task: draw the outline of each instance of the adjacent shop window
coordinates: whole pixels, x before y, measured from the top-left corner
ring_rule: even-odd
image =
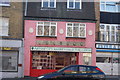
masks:
[[[120,63],[120,58],[116,57],[96,57],[96,62],[99,63]]]
[[[57,36],[57,23],[55,22],[37,22],[36,32],[36,36],[54,36],[52,37]]]
[[[81,0],[67,0],[67,8],[70,9],[81,9]]]
[[[0,36],[8,36],[8,32],[9,24],[9,18],[0,17]]]
[[[32,52],[32,69],[60,69],[64,67],[69,65],[76,64],[76,54],[74,53],[67,53],[53,52]]]
[[[2,54],[1,59],[2,57],[2,69],[0,69],[2,71],[17,71],[18,65],[17,67],[18,61],[18,53],[17,52],[9,51],[10,52],[6,51],[3,51]]]
[[[56,8],[56,0],[42,0],[42,8]]]
[[[118,27],[120,26],[116,25],[104,24],[100,24],[100,41],[104,41],[115,42],[120,42],[120,32],[118,31],[120,31]]]
[[[67,31],[66,36],[69,37],[78,37],[85,38],[86,36],[86,24],[80,23],[67,23]]]
[[[83,53],[83,64],[86,65],[91,65],[91,53]]]
[[[119,2],[109,2],[111,1],[107,2],[108,1],[104,2],[106,1],[101,1],[100,4],[100,11],[104,11],[113,12],[120,12],[119,7],[120,7]]]
[[[0,6],[10,6],[10,1],[8,0],[0,0]]]

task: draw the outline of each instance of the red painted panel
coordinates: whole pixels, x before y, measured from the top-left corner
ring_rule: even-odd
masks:
[[[31,69],[30,76],[35,77],[37,77],[41,75],[53,72],[57,71],[57,70],[45,69],[42,70],[38,69]]]

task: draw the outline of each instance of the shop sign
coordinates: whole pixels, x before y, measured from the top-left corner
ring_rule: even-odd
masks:
[[[96,48],[107,49],[120,49],[120,45],[116,45],[108,44],[96,44]]]
[[[19,48],[15,47],[0,47],[0,50],[19,50]]]
[[[85,46],[85,42],[71,42],[59,41],[43,41],[37,40],[36,43],[38,45],[61,45],[74,46]]]
[[[92,51],[91,48],[72,48],[58,47],[31,47],[31,50],[34,51],[55,51],[68,52],[91,52]]]

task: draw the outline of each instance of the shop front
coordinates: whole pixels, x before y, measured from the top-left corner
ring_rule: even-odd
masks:
[[[23,48],[21,44],[22,44],[22,40],[1,40],[2,42],[2,46],[1,44],[0,49],[2,52],[0,54],[0,58],[1,60],[0,61],[1,65],[0,70],[1,78],[12,78],[19,77],[23,77]]]
[[[105,73],[107,75],[120,75],[119,71],[120,61],[120,49],[119,51],[120,47],[118,44],[109,44],[105,43],[107,44],[102,44],[98,43],[97,45],[96,43],[96,49],[97,47],[96,53],[97,51],[96,56],[96,65],[102,69]]]
[[[84,65],[91,65],[91,49],[89,48],[71,48],[55,47],[31,47],[31,60],[32,58],[31,65],[31,76],[38,76],[49,72],[53,72],[60,69],[66,67],[64,66],[79,64],[79,59],[82,58],[82,56],[79,57],[79,54],[82,54],[82,53],[79,52],[84,52],[83,54],[83,58]]]
[[[97,65],[95,64],[96,60],[96,57],[95,52],[96,54],[95,43],[95,23],[91,23],[75,22],[71,22],[53,21],[49,21],[25,20],[25,38],[24,43],[25,41],[24,50],[24,62],[25,66],[24,73],[25,76],[30,76],[37,77],[37,76],[51,72],[53,72],[62,68],[69,65],[79,64],[80,65]],[[80,30],[82,31],[79,31]]]

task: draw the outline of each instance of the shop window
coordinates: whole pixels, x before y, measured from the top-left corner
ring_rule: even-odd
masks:
[[[69,37],[76,37],[85,38],[86,36],[86,25],[82,23],[67,23],[67,31],[66,36]]]
[[[57,23],[55,22],[39,22],[37,23],[36,32],[36,36],[53,36],[53,37],[57,36]]]
[[[10,1],[8,0],[0,0],[0,6],[10,6]]]
[[[0,36],[8,36],[8,32],[9,28],[8,30],[9,26],[9,18],[0,17]]]
[[[2,69],[0,69],[2,71],[17,71],[18,65],[17,67],[18,61],[18,53],[16,52],[11,52],[3,51],[2,54],[2,58],[1,56],[2,60]]]
[[[96,57],[96,62],[99,63],[119,63],[120,59],[116,57]]]
[[[56,8],[56,0],[42,0],[42,8]]]
[[[67,53],[53,52],[33,52],[32,55],[32,69],[60,69],[64,67],[72,64],[76,64],[76,54],[74,53]]]
[[[81,0],[67,0],[67,8],[70,9],[81,9]]]
[[[86,65],[91,65],[91,53],[84,53],[83,56],[83,64]]]

